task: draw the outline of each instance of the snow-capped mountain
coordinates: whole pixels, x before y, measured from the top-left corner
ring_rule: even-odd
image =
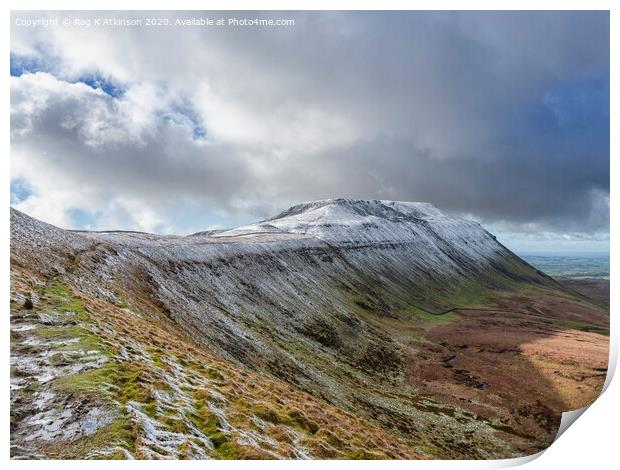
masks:
[[[216,234],[216,236],[227,236],[247,233],[274,232],[305,233],[324,241],[344,246],[351,245],[372,244],[409,243],[414,242],[427,243],[431,246],[436,244],[438,239],[455,245],[455,249],[470,251],[469,241],[481,246],[481,255],[491,256],[497,249],[497,243],[493,243],[494,238],[481,228],[479,224],[457,217],[447,216],[431,204],[423,203],[374,200],[328,199],[296,205],[265,221]]]
[[[519,295],[520,309],[528,310],[528,288],[562,298],[562,311],[543,313],[549,317],[575,322],[584,321],[590,310],[571,306],[576,298],[554,281],[518,258],[475,222],[447,215],[428,203],[334,199],[296,205],[268,220],[231,230],[205,232],[187,236],[165,236],[132,232],[102,232],[64,231],[11,209],[12,298],[15,304],[49,283],[61,282],[99,308],[103,305],[121,315],[164,326],[180,338],[186,337],[224,361],[286,383],[406,439],[435,435],[438,426],[448,435],[468,439],[461,421],[468,418],[443,418],[440,424],[426,397],[424,407],[404,393],[404,377],[411,373],[410,364],[419,353],[420,344],[431,344],[420,333],[453,314],[440,314],[480,306],[493,307],[504,297]],[[457,438],[436,454],[476,457],[510,455],[510,451],[481,451],[460,447]],[[494,429],[490,424],[477,424],[479,442],[491,442]],[[128,353],[120,351],[114,360],[123,363]],[[595,324],[604,326],[606,320],[597,313]],[[140,332],[125,329],[123,334],[132,338]],[[133,414],[146,413],[142,408],[131,409]],[[112,334],[117,326],[100,330]],[[446,347],[430,345],[432,352]]]
[[[507,250],[496,241],[495,237],[487,232],[477,223],[458,217],[448,216],[429,203],[404,202],[375,200],[329,199],[296,205],[265,221],[231,230],[217,233],[214,237],[225,237],[266,233],[292,233],[308,235],[336,247],[347,250],[364,248],[381,249],[385,247],[404,249],[409,257],[413,255],[422,270],[429,272],[453,273],[462,269],[464,264],[470,265],[485,266],[507,254]]]

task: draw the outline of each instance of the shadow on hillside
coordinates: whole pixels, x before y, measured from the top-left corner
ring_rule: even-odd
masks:
[[[457,310],[460,319],[431,328],[422,334],[429,344],[416,345],[422,352],[414,357],[408,370],[408,381],[434,400],[467,410],[472,419],[489,424],[497,430],[497,435],[521,454],[531,454],[548,447],[554,439],[558,429],[562,412],[580,408],[593,402],[601,392],[607,369],[609,337],[577,328],[568,328],[560,321],[536,314],[512,313],[504,309]],[[583,311],[580,306],[576,315],[583,319]],[[530,305],[524,303],[519,310],[526,311]],[[596,312],[594,320],[599,324],[600,316]],[[569,318],[575,312],[565,312]],[[515,307],[514,298],[510,304]]]

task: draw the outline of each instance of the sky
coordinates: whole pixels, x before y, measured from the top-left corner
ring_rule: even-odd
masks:
[[[11,206],[62,228],[121,229],[180,234],[242,225],[271,216],[294,204],[311,200],[340,197],[430,202],[446,212],[477,220],[515,251],[609,251],[609,16],[607,12],[141,12],[12,12],[11,35]],[[272,26],[228,26],[229,18],[293,20],[295,24]],[[103,20],[141,19],[143,26],[106,25]],[[215,25],[176,25],[192,18],[213,19]],[[145,18],[165,18],[169,25],[147,26]]]

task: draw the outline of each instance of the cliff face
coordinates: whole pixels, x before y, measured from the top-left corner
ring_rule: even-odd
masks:
[[[420,354],[425,333],[446,322],[457,321],[463,308],[505,308],[504,299],[518,294],[522,299],[518,310],[537,309],[535,298],[540,292],[563,299],[564,311],[549,309],[539,311],[547,320],[568,319],[605,327],[605,314],[591,309],[589,305],[519,259],[476,223],[445,215],[430,204],[336,199],[297,205],[270,219],[238,229],[182,236],[162,236],[131,232],[68,232],[11,211],[11,247],[13,271],[23,287],[25,272],[40,280],[60,279],[81,295],[117,308],[134,309],[147,322],[161,324],[227,362],[293,386],[392,433],[397,438],[423,443],[436,455],[467,457],[505,456],[520,452],[501,439],[492,423],[459,412],[439,413],[443,406],[427,396],[420,396],[411,382],[411,366]],[[436,428],[458,439],[439,445],[428,440]],[[477,428],[473,435],[462,422],[468,421]],[[472,442],[471,446],[460,445],[459,438]]]

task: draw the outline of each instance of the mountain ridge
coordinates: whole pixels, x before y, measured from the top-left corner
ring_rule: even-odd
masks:
[[[68,232],[11,209],[12,312],[18,317],[31,314],[21,305],[29,295],[37,312],[41,302],[28,293],[53,288],[59,282],[89,303],[113,310],[121,322],[137,316],[146,324],[163,325],[177,337],[188,337],[203,350],[238,368],[277,380],[366,421],[430,456],[466,458],[506,457],[542,448],[553,432],[529,418],[521,418],[509,411],[528,405],[554,423],[563,402],[556,400],[540,405],[520,395],[509,381],[491,385],[499,390],[482,420],[475,418],[481,411],[466,401],[454,403],[429,378],[436,376],[469,400],[484,400],[484,390],[496,379],[460,368],[451,369],[451,356],[486,357],[484,351],[499,348],[482,343],[469,354],[459,346],[459,335],[448,328],[500,328],[517,333],[522,327],[500,325],[524,314],[524,325],[540,320],[541,334],[551,335],[548,324],[603,332],[609,323],[605,313],[567,291],[513,254],[476,223],[444,215],[430,205],[381,201],[330,200],[295,206],[264,222],[214,234],[192,236],[167,236],[129,232]],[[533,437],[515,441],[511,434],[500,431],[491,416],[500,416],[516,429],[525,426]],[[133,405],[132,412],[162,421],[145,403]],[[203,435],[193,444],[208,447]],[[436,441],[437,432],[453,440]],[[543,391],[547,380],[541,377],[539,386]],[[450,414],[437,414],[448,405]],[[99,331],[115,331],[115,324]],[[500,315],[491,322],[485,319],[490,315]],[[304,437],[316,444],[316,435]],[[515,363],[505,362],[508,372]],[[467,435],[468,426],[477,431]]]

